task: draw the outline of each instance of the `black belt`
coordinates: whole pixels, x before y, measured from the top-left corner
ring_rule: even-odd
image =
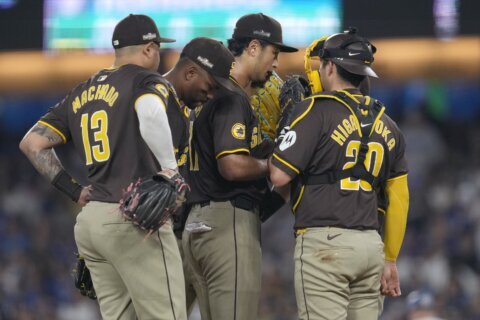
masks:
[[[230,200],[231,203],[234,207],[253,212],[259,209],[259,204],[256,202],[250,199],[243,197],[240,196]],[[199,207],[204,207],[210,205],[211,202],[220,202],[222,201],[211,200],[207,200],[197,203],[194,204],[199,205],[201,206]]]

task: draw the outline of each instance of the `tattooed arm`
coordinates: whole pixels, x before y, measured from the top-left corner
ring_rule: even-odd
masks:
[[[69,196],[78,203],[83,206],[88,202],[90,197],[91,187],[81,187],[66,173],[54,151],[53,147],[57,146],[63,143],[61,136],[48,127],[40,123],[36,123],[25,136],[20,143],[20,149],[27,157],[36,169],[40,173],[50,181],[55,187]]]
[[[51,182],[54,178],[63,168],[52,147],[62,144],[62,138],[58,134],[48,127],[42,124],[36,123],[25,136],[20,143],[20,149],[27,157],[36,169],[40,173]]]

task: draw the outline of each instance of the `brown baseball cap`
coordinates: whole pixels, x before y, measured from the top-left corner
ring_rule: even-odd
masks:
[[[232,81],[229,79],[231,70],[233,68],[234,58],[230,51],[219,41],[210,38],[202,37],[197,37],[190,41],[183,49],[181,53],[181,57],[187,57],[209,73],[216,81],[221,86],[231,91],[235,91],[236,89]]]
[[[282,27],[278,21],[262,13],[255,14],[250,14],[242,16],[237,22],[231,38],[237,39],[246,38],[253,38],[263,40],[278,47],[281,52],[295,52],[299,49],[284,44],[282,38]]]
[[[158,44],[163,43],[175,42],[176,40],[168,38],[162,38],[154,21],[149,16],[138,14],[130,14],[120,21],[115,28],[112,37],[112,44],[115,49],[135,45],[146,44],[150,42],[154,42]]]

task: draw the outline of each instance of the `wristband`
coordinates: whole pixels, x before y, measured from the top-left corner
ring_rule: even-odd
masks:
[[[82,189],[82,186],[75,181],[66,171],[62,169],[54,178],[51,183],[57,189],[69,197],[76,202],[79,200]]]

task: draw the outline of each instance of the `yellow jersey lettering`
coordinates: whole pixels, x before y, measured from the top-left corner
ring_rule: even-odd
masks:
[[[343,145],[346,140],[346,139],[341,133],[336,130],[334,130],[330,137],[334,140],[341,146],[343,146]]]
[[[375,132],[381,135],[383,131],[384,125],[382,121],[380,120],[378,120],[376,125],[375,126]]]
[[[115,87],[108,84],[104,84],[106,85],[91,86],[87,89],[82,91],[80,95],[76,96],[72,101],[72,109],[75,114],[80,109],[88,102],[96,100],[102,100],[106,102],[112,108],[118,97],[119,94]]]
[[[349,136],[353,131],[353,129],[351,124],[348,119],[344,119],[342,122],[343,126],[346,130]]]
[[[108,103],[113,96],[115,92],[115,87],[112,86],[109,91],[107,95],[104,100]]]
[[[88,90],[88,100],[89,102],[93,100],[94,98],[94,92],[96,88],[95,86],[91,86]]]
[[[81,104],[82,106],[86,104],[88,101],[87,96],[87,92],[88,91],[84,90],[81,95]]]
[[[72,109],[75,114],[77,113],[77,110],[81,108],[81,105],[79,97],[77,96],[72,102]]]
[[[111,108],[112,107],[118,97],[118,95],[119,95],[117,91],[116,90],[111,99],[109,99],[108,104]]]
[[[391,132],[385,125],[382,133],[382,137],[385,139],[386,143],[388,139],[388,136],[387,138],[388,134],[392,133]]]
[[[357,128],[355,119],[353,115],[349,115],[351,116],[349,118],[352,129],[352,132],[358,130],[358,128]]]
[[[348,134],[344,128],[343,128],[340,124],[336,127],[342,132],[343,136],[348,137]]]
[[[97,89],[96,95],[95,96],[95,100],[102,100],[104,99],[107,92],[108,92],[109,86],[110,85],[107,84],[103,85],[99,85]]]
[[[394,147],[396,143],[395,139],[393,138],[392,138],[388,141],[387,145],[389,149],[390,152]]]

